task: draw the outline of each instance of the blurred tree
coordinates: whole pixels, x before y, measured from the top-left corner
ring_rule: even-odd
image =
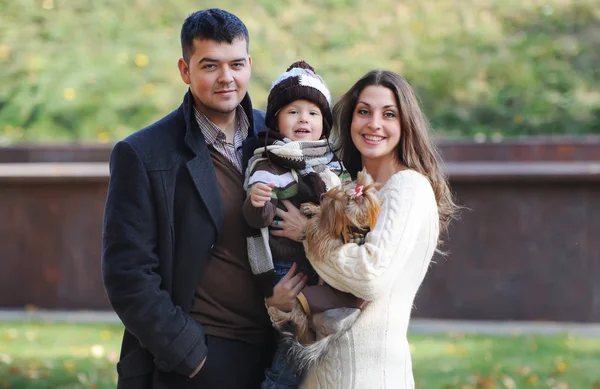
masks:
[[[427,114],[440,134],[447,136],[470,135],[477,133],[505,136],[524,134],[580,134],[600,131],[600,3],[596,0],[504,0],[464,0],[458,3],[445,0],[376,0],[224,0],[218,5],[237,14],[249,27],[254,65],[250,90],[255,106],[264,108],[271,81],[294,60],[306,59],[322,74],[335,97],[340,95],[365,72],[373,68],[388,68],[401,74],[418,90]],[[176,62],[180,55],[179,31],[185,16],[198,9],[214,6],[214,2],[183,0],[96,0],[0,0],[0,143],[27,141],[112,141],[123,137],[177,108],[186,89],[177,72]]]

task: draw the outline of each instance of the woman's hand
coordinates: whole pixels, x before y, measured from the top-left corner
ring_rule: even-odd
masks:
[[[272,189],[275,186],[272,184],[267,184],[260,182],[253,185],[251,189],[250,198],[252,206],[257,208],[264,207],[267,202],[271,201],[271,197]]]
[[[305,236],[305,227],[308,220],[289,200],[282,200],[281,202],[285,207],[287,211],[284,211],[278,208],[275,210],[276,214],[276,217],[282,220],[277,220],[272,223],[271,226],[279,229],[273,229],[269,232],[274,236],[283,237],[299,242],[303,241]]]
[[[298,303],[296,297],[306,284],[308,277],[301,273],[296,274],[297,266],[295,262],[286,275],[275,285],[272,296],[266,299],[266,304],[270,307],[274,307],[284,312],[291,312],[295,305]]]

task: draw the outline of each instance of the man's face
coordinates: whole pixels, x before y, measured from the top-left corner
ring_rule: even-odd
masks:
[[[247,42],[242,38],[234,40],[231,44],[226,42],[217,42],[212,40],[194,39],[194,50],[188,64],[183,58],[179,60],[178,66],[183,81],[190,86],[197,108],[209,118],[233,114],[246,93],[248,84],[251,74],[251,68],[252,60],[247,51]]]

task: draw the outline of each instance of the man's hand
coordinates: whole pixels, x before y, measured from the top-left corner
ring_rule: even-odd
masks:
[[[296,274],[297,266],[295,262],[286,275],[275,285],[272,296],[266,299],[266,304],[276,308],[284,312],[291,312],[295,305],[298,304],[296,297],[306,284],[308,277],[301,273]]]
[[[259,182],[253,185],[251,189],[250,198],[252,206],[257,208],[264,207],[267,202],[271,201],[272,188],[274,187],[274,184],[267,184]]]
[[[200,364],[189,377],[189,378],[193,378],[194,377],[199,373],[205,363],[206,359],[206,356]]]

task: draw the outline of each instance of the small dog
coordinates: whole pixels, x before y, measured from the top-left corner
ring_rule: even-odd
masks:
[[[337,182],[330,177],[322,177],[330,189],[322,197],[320,206],[310,203],[302,204],[300,210],[310,218],[306,226],[304,245],[307,257],[312,264],[333,257],[339,247],[348,242],[362,243],[365,234],[374,228],[380,209],[380,203],[372,177],[364,169],[358,173],[357,181],[342,184],[336,176]],[[350,328],[359,316],[360,308],[338,308],[315,314],[309,318],[299,304],[289,314],[272,307],[267,308],[274,326],[284,334],[285,341],[290,343],[290,356],[301,371],[317,363],[327,351],[330,344]]]

